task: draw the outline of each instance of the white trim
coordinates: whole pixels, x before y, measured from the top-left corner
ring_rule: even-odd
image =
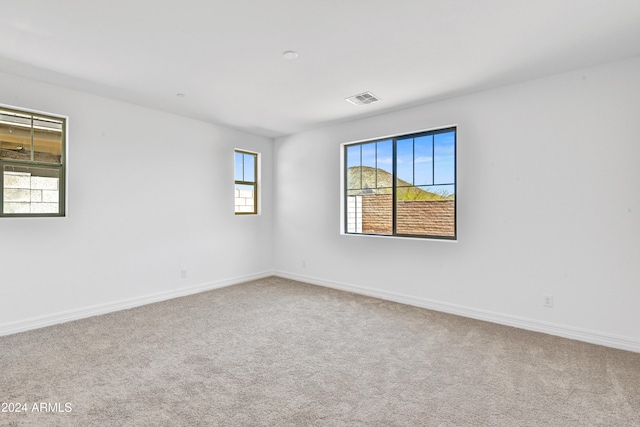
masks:
[[[55,218],[64,219],[68,217],[68,212],[69,202],[68,203],[69,188],[69,116],[55,113],[51,113],[34,109],[21,107],[0,103],[0,108],[4,108],[15,111],[41,115],[56,118],[63,119],[65,124],[64,133],[64,141],[62,170],[64,175],[64,215],[60,216],[52,215],[54,216],[44,216],[47,218]],[[21,218],[29,218],[29,216],[21,216]],[[2,336],[1,332],[2,328],[0,324],[0,336]]]
[[[640,341],[630,338],[525,318],[498,313],[447,303],[354,285],[332,281],[281,271],[266,271],[251,274],[144,296],[58,313],[0,325],[0,336],[4,336],[122,310],[234,285],[275,275],[280,277],[377,298],[423,308],[514,327],[594,344],[640,353]]]
[[[342,236],[364,238],[390,239],[403,240],[428,241],[446,242],[453,243],[458,243],[458,239],[454,240],[445,238],[423,237],[401,236],[391,235],[369,234],[353,233],[349,233],[341,232],[340,235]]]
[[[280,277],[363,295],[423,308],[513,327],[609,347],[640,353],[640,341],[635,339],[552,323],[494,312],[448,303],[391,292],[333,281],[276,270],[273,274]]]
[[[449,128],[455,128],[459,127],[459,124],[449,124],[451,125],[446,125],[429,128],[425,128],[418,130],[409,131],[390,134],[384,136],[380,136],[344,142],[340,144],[341,148],[346,145],[357,144],[376,141],[404,136],[419,133],[427,132],[436,131]]]
[[[234,184],[233,188],[235,188],[235,156],[236,152],[242,152],[256,155],[256,174],[255,181],[257,188],[257,195],[255,199],[255,203],[257,204],[255,213],[238,214],[235,210],[235,204],[231,206],[234,207],[234,215],[237,217],[249,217],[258,216],[262,215],[262,179],[261,181],[262,170],[261,159],[262,155],[260,152],[239,148],[234,148],[233,155],[233,159],[232,168],[233,172]]]
[[[109,313],[176,298],[221,288],[253,280],[264,278],[274,275],[272,271],[261,272],[182,288],[128,299],[124,300],[91,306],[67,311],[4,324],[0,324],[0,336],[8,335],[58,324]]]

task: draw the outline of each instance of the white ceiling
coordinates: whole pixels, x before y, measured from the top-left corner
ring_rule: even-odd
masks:
[[[185,0],[177,1],[143,0],[88,1],[84,0],[0,0],[0,70],[272,137],[360,117],[633,56],[640,55],[640,0]],[[383,100],[366,106],[351,105],[344,98],[369,90]],[[299,52],[298,60],[285,60],[281,54],[288,49]]]

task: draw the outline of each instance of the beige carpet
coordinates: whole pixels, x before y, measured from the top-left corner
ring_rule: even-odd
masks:
[[[0,338],[0,400],[7,411],[10,403],[27,403],[27,412],[0,412],[1,426],[466,426],[640,426],[640,354],[618,350],[511,328],[273,277],[174,300]]]

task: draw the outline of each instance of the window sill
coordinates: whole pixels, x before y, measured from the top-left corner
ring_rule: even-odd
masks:
[[[377,238],[387,239],[402,240],[427,241],[434,241],[450,243],[457,243],[458,239],[443,238],[431,237],[421,237],[399,236],[389,235],[369,234],[347,233],[341,232],[340,235],[343,236],[354,237]]]

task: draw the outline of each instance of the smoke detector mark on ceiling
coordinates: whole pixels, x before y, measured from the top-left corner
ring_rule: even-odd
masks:
[[[369,104],[374,103],[380,101],[380,98],[379,98],[370,92],[365,92],[363,93],[346,98],[346,102],[347,101],[355,105],[359,105],[360,106]]]

